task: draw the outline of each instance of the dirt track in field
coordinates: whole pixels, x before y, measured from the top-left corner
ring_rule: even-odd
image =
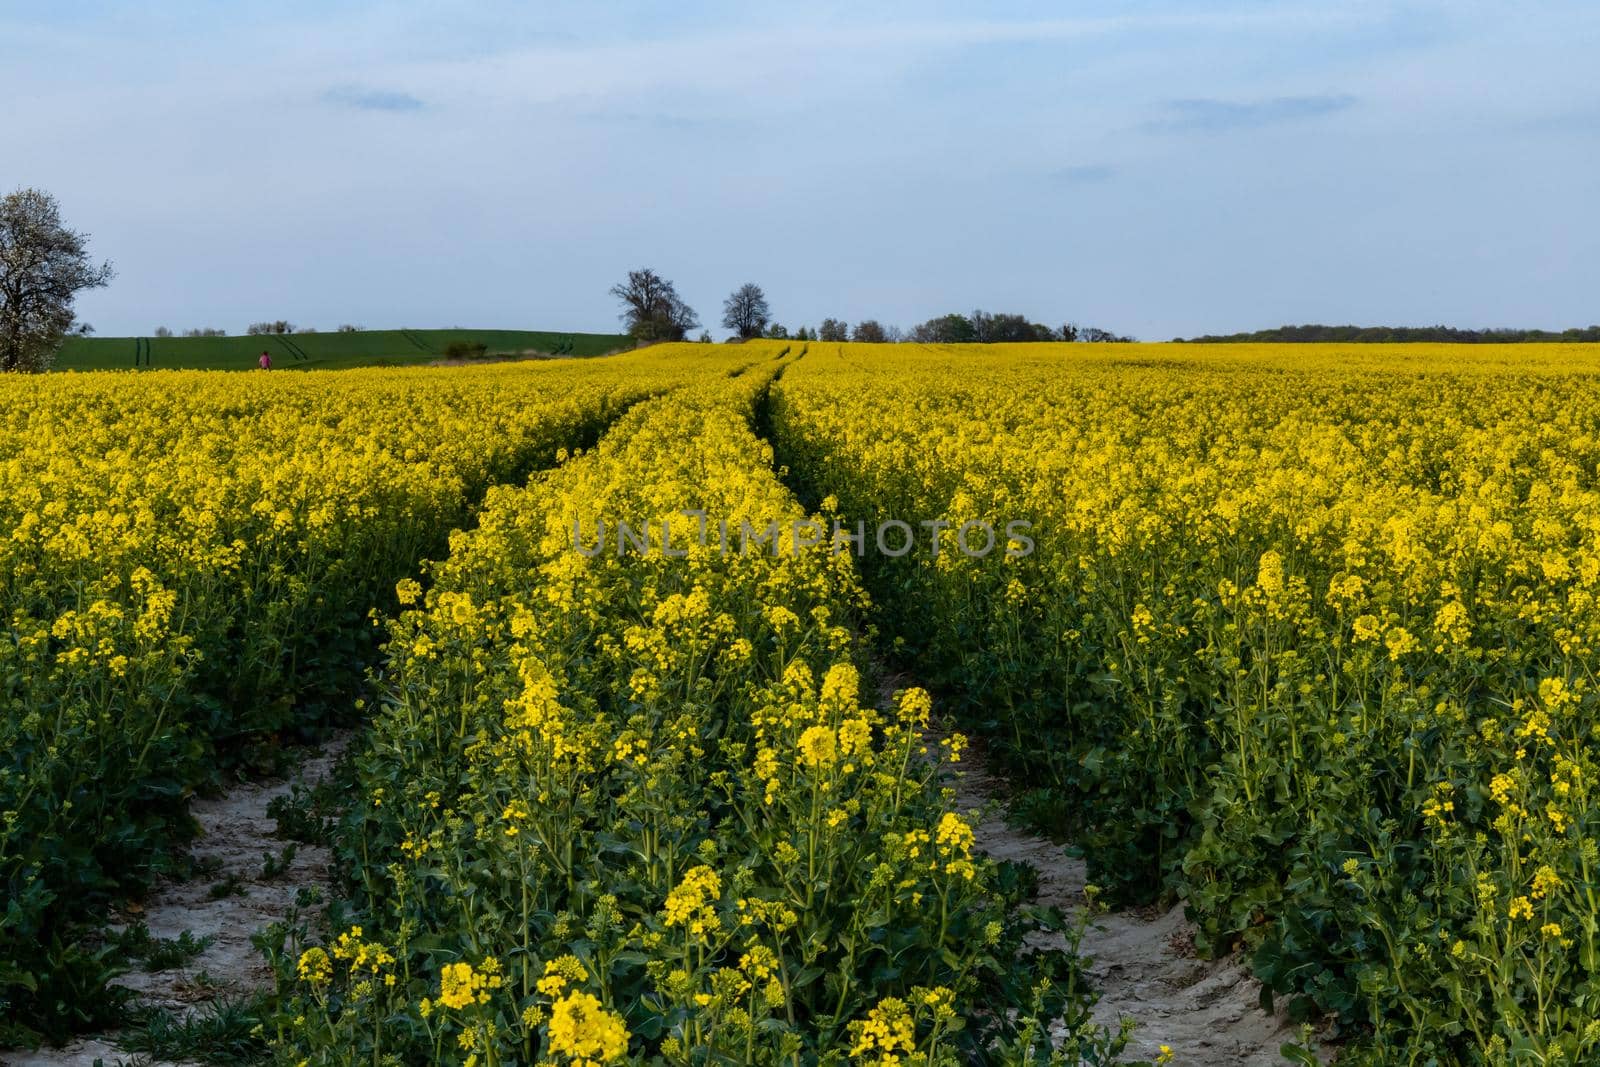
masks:
[[[1193,930],[1179,904],[1164,912],[1108,911],[1095,918],[1078,951],[1092,960],[1087,970],[1100,998],[1093,1011],[1096,1022],[1115,1031],[1125,1017],[1138,1024],[1125,1057],[1154,1060],[1163,1045],[1172,1049],[1174,1067],[1275,1067],[1289,1063],[1278,1051],[1283,1044],[1300,1039],[1299,1028],[1281,1015],[1265,1012],[1259,1006],[1260,986],[1237,957],[1206,961],[1193,955]],[[1038,871],[1038,904],[1058,907],[1069,916],[1085,908],[1086,864],[1055,843],[1009,826],[1004,814],[1005,784],[990,773],[981,744],[975,741],[962,756],[960,777],[954,783],[958,811],[978,813],[975,828],[977,848],[994,859],[1027,863]],[[1039,947],[1067,947],[1059,936],[1053,944]],[[899,678],[896,685],[912,684]]]
[[[135,969],[110,983],[134,990],[137,1003],[181,1013],[197,1010],[220,998],[237,998],[272,988],[272,977],[265,960],[250,938],[274,922],[291,919],[301,889],[331,886],[328,849],[299,843],[288,866],[269,878],[264,876],[264,855],[281,858],[286,843],[276,837],[276,822],[267,812],[273,800],[289,794],[294,784],[312,786],[326,778],[353,735],[345,734],[307,756],[291,778],[240,784],[217,797],[194,800],[190,809],[202,830],[191,851],[204,875],[188,881],[164,881],[135,909],[120,917],[124,922],[143,921],[154,938],[175,939],[187,932],[196,939],[209,936],[214,940],[204,951],[180,967],[153,973]],[[117,1048],[114,1034],[77,1040],[64,1047],[33,1052],[0,1050],[0,1063],[14,1067],[88,1067],[100,1058],[107,1067],[125,1061],[162,1067],[164,1061],[148,1060]],[[213,886],[229,885],[229,894],[213,900]]]

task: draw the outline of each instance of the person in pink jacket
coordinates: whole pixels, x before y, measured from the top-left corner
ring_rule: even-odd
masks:
[[[263,351],[258,362],[260,369],[265,370],[270,370],[272,366],[271,357],[267,351]]]

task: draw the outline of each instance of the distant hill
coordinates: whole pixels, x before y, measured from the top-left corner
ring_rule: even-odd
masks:
[[[155,369],[254,369],[263,350],[270,353],[275,368],[336,369],[364,366],[425,364],[445,357],[451,344],[483,345],[488,356],[532,352],[585,358],[632,347],[633,341],[625,335],[579,334],[538,331],[448,329],[443,331],[422,329],[204,337],[113,338],[75,337],[66,340],[54,363],[55,370]]]
[[[1467,330],[1443,326],[1427,327],[1385,327],[1333,326],[1308,324],[1227,335],[1206,335],[1188,339],[1189,343],[1303,342],[1308,343],[1391,343],[1416,342],[1487,343],[1570,342],[1600,342],[1600,326],[1554,332],[1549,331],[1508,329]],[[1175,338],[1175,342],[1184,342],[1185,338]]]

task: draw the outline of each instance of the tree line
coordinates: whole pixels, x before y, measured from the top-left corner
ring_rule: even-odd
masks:
[[[975,310],[969,314],[953,313],[935,317],[906,331],[871,318],[852,324],[829,316],[818,327],[802,326],[792,330],[774,320],[769,301],[760,285],[748,281],[735,289],[724,301],[721,323],[738,341],[760,338],[881,343],[905,342],[920,343],[1081,342],[1128,342],[1134,339],[1105,329],[1068,322],[1052,327],[1019,314]],[[673,283],[648,267],[628,272],[626,279],[609,290],[622,306],[621,318],[629,335],[641,343],[685,340],[700,324],[696,312],[679,296]],[[702,333],[699,340],[710,342],[710,333]]]
[[[246,336],[267,336],[297,334],[315,334],[319,332],[315,327],[304,327],[296,326],[286,320],[254,322],[246,328]],[[185,338],[218,337],[228,336],[226,329],[207,327],[184,329],[180,335]],[[172,338],[177,335],[167,326],[157,326],[152,334],[156,338]],[[351,324],[338,325],[336,333],[351,333],[360,332],[361,327]]]
[[[1502,328],[1475,330],[1443,326],[1421,327],[1362,327],[1351,325],[1338,326],[1307,324],[1225,335],[1204,335],[1188,339],[1188,343],[1398,343],[1421,342],[1465,343],[1600,342],[1600,326],[1567,329],[1559,332],[1531,329]],[[1180,336],[1174,342],[1186,342]]]

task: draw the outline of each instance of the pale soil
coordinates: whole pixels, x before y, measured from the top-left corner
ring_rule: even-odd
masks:
[[[1287,1064],[1278,1048],[1299,1037],[1299,1028],[1281,1015],[1264,1012],[1259,1006],[1260,987],[1237,957],[1208,961],[1194,957],[1192,928],[1179,905],[1161,914],[1114,910],[1095,917],[1078,951],[1092,961],[1087,970],[1100,998],[1094,1009],[1095,1021],[1115,1032],[1124,1017],[1137,1021],[1127,1058],[1154,1059],[1162,1045],[1171,1046],[1174,1067],[1266,1067]],[[1004,784],[988,772],[980,745],[973,744],[963,756],[955,787],[958,810],[982,813],[975,830],[978,849],[993,858],[1026,863],[1038,871],[1038,905],[1060,907],[1067,915],[1080,914],[1085,904],[1086,865],[1060,845],[1009,826],[1003,813]],[[1059,936],[1053,944],[1038,947],[1066,947]]]
[[[276,823],[266,812],[273,799],[288,795],[295,783],[311,786],[327,777],[352,736],[346,733],[308,756],[289,779],[241,784],[217,797],[194,800],[190,809],[202,829],[191,850],[203,875],[189,881],[160,883],[146,900],[119,917],[124,924],[142,920],[154,938],[175,939],[186,931],[197,939],[210,935],[215,941],[181,967],[151,974],[135,969],[111,982],[136,991],[138,1003],[185,1013],[221,998],[236,998],[272,988],[272,976],[264,958],[251,942],[252,935],[295,914],[297,897],[302,889],[331,886],[328,849],[299,843],[289,867],[269,880],[263,877],[264,853],[279,858],[286,843],[275,837]],[[36,1052],[0,1050],[0,1063],[16,1067],[90,1066],[99,1056],[108,1067],[136,1056],[117,1049],[107,1038],[81,1039],[59,1049],[42,1049]],[[211,887],[231,877],[238,880],[239,894],[210,900]],[[160,1061],[137,1061],[161,1067]]]

